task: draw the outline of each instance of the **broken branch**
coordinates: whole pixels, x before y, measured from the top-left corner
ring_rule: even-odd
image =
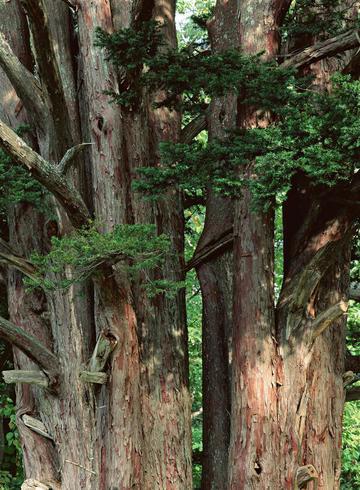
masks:
[[[51,440],[53,440],[53,438],[49,435],[45,426],[42,421],[41,421],[30,416],[26,414],[22,415],[22,420],[25,426],[29,428],[38,434],[42,436]]]
[[[75,146],[66,151],[66,152],[59,164],[59,172],[63,175],[65,175],[70,167],[74,162],[79,153],[84,150],[87,146],[94,144],[92,143],[82,143],[80,144]]]
[[[57,357],[50,351],[36,338],[4,318],[0,317],[0,337],[22,350],[26,355],[43,369],[49,377],[52,384],[56,384],[58,380],[60,372],[60,366]]]
[[[346,391],[345,401],[348,402],[352,401],[356,401],[360,400],[360,387],[355,387],[357,388],[353,388]]]
[[[39,371],[34,371],[12,370],[2,372],[5,383],[9,384],[16,383],[33,384],[44,388],[48,388],[49,384],[49,380],[47,376],[43,372]]]
[[[313,328],[312,340],[314,340],[320,335],[335,321],[340,318],[346,313],[348,308],[348,304],[343,301],[341,301],[333,305],[328,308],[317,316],[312,322],[312,330]]]
[[[12,250],[9,244],[0,238],[0,261],[15,268],[31,278],[34,278],[36,274],[36,268],[31,262],[27,260],[22,257],[16,255]]]

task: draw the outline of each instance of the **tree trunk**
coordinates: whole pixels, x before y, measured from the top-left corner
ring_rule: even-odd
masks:
[[[181,289],[171,300],[161,296],[149,299],[141,286],[145,277],[137,285],[116,268],[103,271],[93,284],[72,287],[66,292],[25,293],[19,272],[12,273],[9,289],[12,299],[10,307],[11,320],[33,334],[57,354],[62,370],[56,393],[29,387],[22,388],[18,418],[24,448],[26,475],[44,483],[55,480],[65,489],[152,488],[191,488],[191,437],[184,293]],[[167,260],[156,278],[180,281],[184,275],[182,202],[179,195],[170,193],[156,207],[130,192],[136,168],[156,164],[159,159],[156,149],[160,140],[177,140],[180,130],[179,116],[174,112],[152,109],[155,94],[144,94],[139,112],[128,113],[110,102],[104,92],[107,88],[116,89],[118,72],[104,61],[104,53],[94,45],[95,28],[99,26],[108,32],[131,25],[139,16],[144,20],[155,19],[166,24],[165,31],[168,44],[175,44],[174,2],[153,2],[150,7],[139,2],[78,2],[76,32],[69,7],[64,1],[53,4],[44,0],[22,0],[28,14],[45,103],[43,123],[36,118],[38,144],[42,157],[51,163],[57,163],[68,148],[82,142],[92,142],[91,150],[67,174],[67,178],[82,194],[89,208],[93,211],[103,231],[110,231],[120,224],[155,223],[158,233],[170,234],[175,257]],[[58,223],[46,220],[29,206],[22,205],[17,207],[9,224],[11,243],[19,254],[28,257],[32,249],[45,253],[49,248],[48,238],[53,234],[60,236],[72,229],[65,211],[57,207]],[[79,375],[89,361],[97,337],[116,346],[110,361],[108,383],[100,387],[81,380]],[[35,433],[20,423],[25,412],[42,420],[54,442]],[[37,369],[22,353],[17,364],[20,369]],[[45,48],[50,56],[46,66]]]
[[[331,193],[320,202],[315,200],[316,191],[310,196],[308,185],[292,190],[284,208],[284,283],[275,318],[272,295],[272,220],[251,212],[251,198],[246,193],[236,206],[234,258],[235,263],[233,367],[232,382],[232,412],[229,483],[231,488],[338,488],[340,471],[341,425],[343,401],[344,316],[348,277],[349,243],[354,218],[348,210],[339,211],[339,205],[331,205]],[[265,50],[268,57],[277,54],[276,30],[280,17],[280,3],[259,6],[254,12],[262,11],[258,21],[249,22],[250,7],[255,7],[256,2],[244,2],[240,15],[243,48],[250,52]],[[246,119],[246,113],[241,122],[246,125],[256,124],[255,118]]]
[[[232,201],[217,195],[212,189],[208,189],[206,201],[206,215],[204,229],[196,249],[194,258],[200,257],[199,264],[196,268],[201,288],[203,305],[202,322],[203,396],[203,447],[201,488],[205,490],[225,488],[227,479],[230,432],[230,357],[232,333],[233,259],[231,239],[233,232],[234,209]],[[234,3],[218,2],[214,18],[208,26],[212,49],[215,53],[239,46],[239,36]],[[210,104],[208,121],[209,139],[225,139],[227,131],[236,127],[237,108],[235,95],[214,98]],[[200,259],[205,253],[205,259]]]

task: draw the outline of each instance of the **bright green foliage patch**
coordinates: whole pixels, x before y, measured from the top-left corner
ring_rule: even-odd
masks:
[[[52,238],[52,249],[49,254],[44,256],[34,253],[31,258],[32,262],[38,267],[38,279],[28,279],[27,284],[31,287],[41,287],[48,289],[66,288],[75,283],[82,281],[96,273],[102,267],[121,263],[130,276],[140,272],[156,268],[163,262],[165,255],[169,250],[169,239],[164,235],[156,236],[155,227],[151,225],[122,225],[115,228],[112,232],[102,233],[94,226],[90,226],[79,231],[74,232],[60,239],[55,237]],[[169,281],[153,281],[152,283],[157,292],[163,291],[165,287],[169,289]]]
[[[353,490],[360,487],[360,470],[359,466],[360,458],[360,401],[350,402],[345,404],[343,423],[343,447],[342,464],[341,487],[342,490]]]
[[[8,489],[15,488],[23,481],[22,462],[22,454],[18,431],[16,425],[16,409],[13,401],[7,394],[6,384],[0,383],[0,424],[4,418],[8,420],[9,431],[6,434],[4,441],[4,458],[0,474],[0,488],[4,488]],[[17,476],[12,475],[8,468],[13,467],[14,463],[18,470]]]

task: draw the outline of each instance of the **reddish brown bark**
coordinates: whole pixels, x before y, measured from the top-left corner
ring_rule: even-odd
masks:
[[[294,182],[294,187],[284,207],[284,259],[285,277],[275,322],[272,297],[272,226],[265,216],[251,214],[250,199],[247,193],[237,205],[234,245],[235,276],[234,289],[234,334],[232,392],[232,437],[230,451],[230,488],[297,488],[297,478],[308,464],[318,488],[338,488],[340,471],[341,420],[344,397],[342,383],[344,347],[344,319],[341,307],[327,329],[314,338],[317,321],[326,311],[333,312],[335,304],[346,298],[348,287],[348,243],[354,218],[347,208],[341,210],[323,195],[321,202],[316,200],[319,189],[310,194],[309,183],[300,182]],[[270,56],[276,54],[276,24],[272,23],[271,6],[262,5],[268,23],[262,24],[264,17],[262,12],[258,21],[246,23],[249,5],[245,1],[240,21],[242,25],[242,39],[248,49],[260,51],[261,44]],[[242,118],[242,123],[246,125],[255,121]]]
[[[42,481],[59,480],[63,488],[109,489],[113,488],[191,488],[191,440],[184,297],[182,290],[171,300],[161,297],[149,299],[141,286],[145,278],[135,285],[117,267],[103,272],[93,285],[76,286],[65,292],[50,292],[40,298],[24,293],[20,273],[13,273],[9,289],[13,299],[10,308],[10,316],[55,352],[62,366],[60,393],[56,396],[27,387],[20,399],[19,423],[23,441],[27,476]],[[52,162],[58,162],[69,147],[80,142],[93,142],[89,152],[84,153],[68,177],[81,192],[105,232],[122,223],[155,223],[158,233],[170,234],[176,258],[169,258],[157,275],[170,280],[183,280],[183,230],[182,205],[179,195],[170,194],[156,207],[130,192],[136,167],[158,164],[157,148],[159,140],[176,140],[180,133],[179,116],[174,112],[151,109],[155,95],[144,94],[141,111],[130,113],[110,104],[104,90],[117,88],[117,71],[104,61],[104,53],[94,46],[95,28],[99,26],[109,32],[129,25],[140,17],[146,20],[152,17],[166,24],[165,33],[169,44],[175,43],[174,2],[153,2],[151,6],[136,2],[77,2],[77,41],[68,6],[63,2],[54,3],[41,0],[24,1],[29,13],[35,50],[47,108],[44,114],[47,123],[36,129],[41,156]],[[28,206],[19,206],[14,211],[10,236],[11,242],[19,253],[27,257],[32,250],[48,251],[50,234],[62,235],[71,229],[68,218],[58,210],[59,222],[54,227]],[[118,340],[108,368],[109,382],[100,388],[82,382],[79,377],[91,354],[96,337],[102,331]],[[42,419],[55,441],[55,445],[21,425],[21,416],[25,412]],[[23,355],[19,355],[18,367],[32,366]],[[44,59],[53,50],[51,62],[46,69]]]

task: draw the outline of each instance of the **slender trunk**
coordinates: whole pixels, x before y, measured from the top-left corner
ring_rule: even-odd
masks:
[[[233,234],[233,204],[230,199],[225,199],[215,194],[214,190],[208,189],[206,201],[206,215],[204,229],[195,253],[195,258],[205,253],[210,252],[206,258],[200,262],[196,269],[202,291],[203,311],[202,324],[203,362],[203,431],[202,490],[225,488],[227,479],[228,456],[230,435],[230,355],[232,332],[232,309],[233,257],[231,244],[223,247],[215,253],[210,253],[221,243],[226,243]],[[208,26],[212,47],[216,53],[239,45],[239,34],[235,15],[236,7],[230,2],[226,5],[222,2],[218,2],[214,19]],[[235,128],[237,114],[236,97],[229,95],[228,96],[215,98],[211,103],[208,121],[209,127],[209,139],[225,139],[228,130]]]

